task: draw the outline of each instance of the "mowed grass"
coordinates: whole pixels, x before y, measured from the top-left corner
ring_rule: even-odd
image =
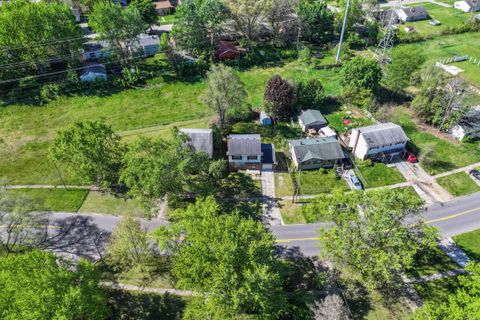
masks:
[[[427,302],[437,304],[447,302],[449,296],[455,294],[456,290],[460,288],[461,286],[459,282],[458,277],[447,277],[440,279],[434,281],[422,282],[415,284],[414,283],[414,287],[424,302]]]
[[[359,166],[359,170],[366,182],[365,188],[373,188],[391,185],[404,182],[405,180],[401,173],[394,167],[389,167],[383,163],[376,163],[371,166]]]
[[[302,212],[302,206],[308,203],[308,200],[301,200],[301,202],[293,203],[291,199],[284,200],[279,201],[280,206],[280,210],[283,220],[285,224],[305,224],[306,222],[305,218]]]
[[[29,199],[29,203],[28,210],[35,211],[55,211],[78,212],[89,192],[88,190],[70,189],[14,189],[12,190],[7,190],[7,194],[11,195],[14,197],[24,197]]]
[[[464,172],[461,172],[438,178],[437,182],[453,195],[456,196],[461,196],[471,194],[480,191],[480,186],[476,184],[476,182],[471,179],[468,174]]]
[[[340,178],[335,177],[333,169],[324,171],[320,170],[305,170],[300,173],[295,173],[295,178],[299,186],[299,195],[314,195],[331,192],[335,189],[339,189],[347,191],[350,190],[346,181]],[[276,193],[277,197],[290,196],[294,196],[294,186],[291,175],[287,173],[276,173],[275,175]]]
[[[91,191],[85,199],[82,205],[77,212],[82,213],[98,213],[116,215],[131,215],[135,217],[139,217],[143,218],[145,215],[145,209],[141,205],[139,201],[134,199],[125,199],[119,198],[107,193],[103,193],[99,192]]]
[[[462,143],[440,138],[432,134],[418,129],[416,125],[412,120],[413,114],[412,110],[399,107],[392,111],[389,120],[402,126],[405,132],[410,139],[410,147],[419,153],[420,164],[428,173],[433,175],[469,165],[479,161],[480,157],[480,143]],[[421,159],[421,152],[428,146],[434,146],[434,152],[426,159]]]
[[[82,96],[64,97],[44,106],[14,105],[0,108],[0,179],[10,184],[61,184],[60,180],[53,165],[47,159],[49,145],[57,131],[67,127],[76,121],[81,121],[102,119],[120,134],[124,133],[126,141],[130,142],[137,136],[133,130],[137,130],[138,135],[151,135],[166,136],[175,124],[189,126],[206,127],[213,112],[198,99],[205,88],[205,82],[202,78],[189,81],[176,80],[170,76],[164,78],[160,77],[149,81],[145,87],[126,90],[116,93],[94,96]],[[338,69],[316,70],[295,62],[291,62],[286,64],[267,68],[253,68],[239,73],[248,93],[248,104],[257,108],[262,106],[264,89],[270,77],[276,74],[299,81],[315,78],[321,80],[327,94],[336,95],[340,92]],[[66,183],[73,184],[86,183],[61,169]]]
[[[474,231],[466,233],[453,237],[456,243],[470,258],[475,260],[480,261],[480,229]]]

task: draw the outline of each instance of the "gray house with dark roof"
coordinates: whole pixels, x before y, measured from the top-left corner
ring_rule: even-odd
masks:
[[[409,139],[399,125],[392,123],[382,123],[374,125],[358,128],[352,130],[350,138],[349,147],[352,148],[352,152],[359,160],[372,159],[391,160],[394,156],[404,154],[406,145]]]
[[[410,22],[414,21],[425,20],[429,18],[429,15],[425,7],[421,6],[415,6],[413,7],[404,7],[402,8],[397,10],[396,14],[397,14],[399,19],[404,22]]]
[[[180,131],[188,136],[190,144],[194,147],[196,151],[203,151],[208,155],[209,159],[213,158],[213,129],[203,129],[185,128],[181,128]]]
[[[311,109],[307,109],[309,110],[302,111],[302,112],[299,117],[299,123],[305,133],[307,130],[312,129],[318,130],[326,126],[327,126],[328,123],[323,116],[320,111]]]
[[[299,170],[325,168],[331,168],[342,163],[342,160],[346,158],[345,154],[336,138],[332,137],[327,137],[323,138],[306,139],[294,140],[289,141],[290,150],[295,167]]]
[[[251,169],[260,170],[261,168],[262,157],[261,138],[259,134],[232,134],[227,137],[227,145],[228,149],[227,153],[229,165],[236,169]]]
[[[462,141],[465,137],[474,140],[480,139],[480,106],[469,110],[462,116],[457,125],[452,128],[452,135],[458,140]]]

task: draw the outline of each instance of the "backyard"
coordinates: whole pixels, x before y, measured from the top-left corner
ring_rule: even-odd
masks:
[[[457,197],[471,194],[480,191],[480,186],[474,181],[470,177],[465,171],[457,173],[438,178],[437,182],[453,195]]]

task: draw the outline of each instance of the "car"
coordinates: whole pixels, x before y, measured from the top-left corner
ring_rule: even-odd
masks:
[[[407,162],[413,163],[417,163],[418,161],[417,157],[415,156],[416,155],[410,152],[408,150],[405,155],[405,158]]]
[[[469,171],[469,174],[473,176],[475,178],[480,181],[480,171],[475,169],[473,169]]]
[[[355,174],[351,174],[349,178],[350,180],[350,181],[354,187],[354,189],[359,190],[363,190],[363,187],[357,176]]]

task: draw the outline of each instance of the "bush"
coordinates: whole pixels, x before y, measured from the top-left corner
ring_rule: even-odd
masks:
[[[311,50],[307,47],[306,47],[300,51],[298,57],[298,58],[301,62],[305,62],[306,63],[310,62],[311,58],[312,58],[312,54]]]
[[[371,110],[375,104],[375,99],[374,94],[372,90],[363,88],[356,89],[348,88],[344,88],[342,95],[342,99],[344,103],[350,104],[357,107],[368,110]]]
[[[300,83],[297,88],[297,104],[301,107],[305,107],[320,106],[323,102],[325,98],[325,94],[324,89],[322,85],[318,79],[312,79],[307,81]]]
[[[47,103],[57,99],[60,95],[62,90],[59,84],[53,83],[51,84],[47,84],[43,86],[42,87],[40,91],[40,98],[42,102]]]

